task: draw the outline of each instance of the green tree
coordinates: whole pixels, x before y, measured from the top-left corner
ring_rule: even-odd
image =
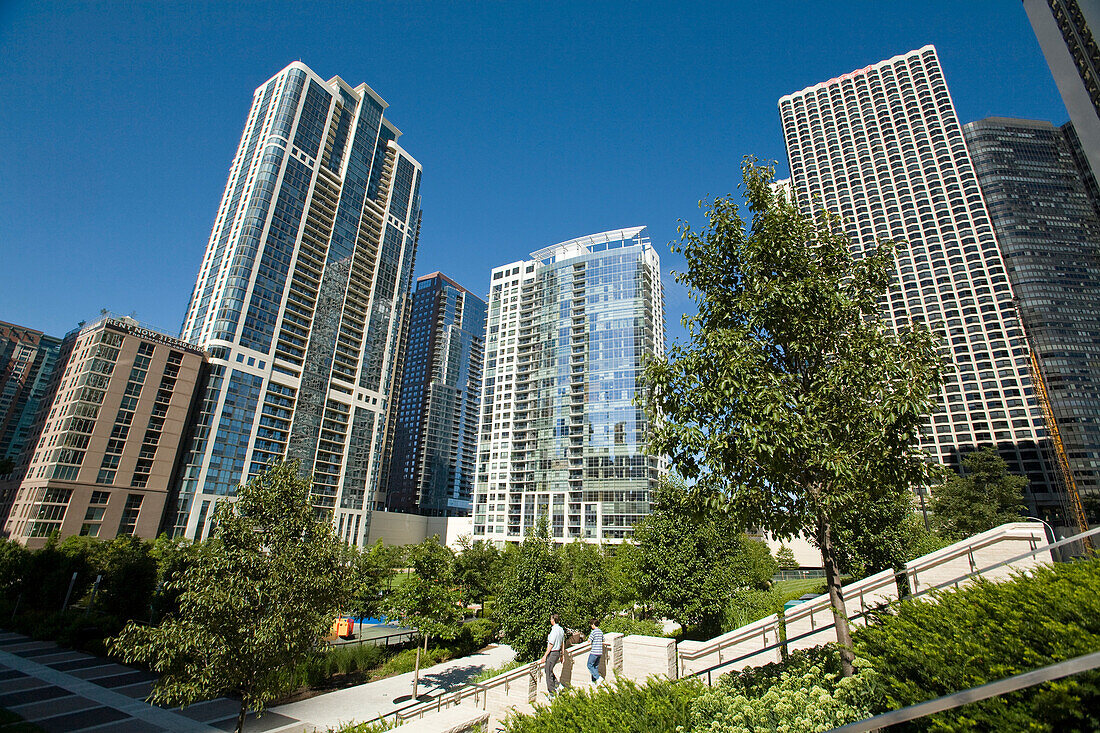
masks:
[[[730,601],[739,589],[761,587],[775,572],[775,563],[764,545],[745,538],[728,514],[722,513],[699,514],[687,500],[687,489],[680,480],[670,476],[660,484],[654,494],[651,513],[635,526],[633,540],[635,548],[632,558],[639,597],[658,615],[673,619],[683,627],[685,634],[700,638],[708,638],[720,632]]]
[[[798,570],[800,566],[796,559],[792,550],[785,545],[781,545],[775,556],[779,570],[784,570],[789,571]]]
[[[460,592],[453,585],[453,553],[447,548],[440,545],[436,536],[408,548],[409,561],[416,573],[383,600],[383,608],[388,617],[397,619],[406,627],[417,628],[423,640],[423,650],[426,654],[429,637],[452,639],[461,631],[463,615]],[[418,645],[414,674],[412,697],[417,699],[421,649]]]
[[[577,540],[554,550],[558,554],[562,585],[566,593],[564,606],[560,612],[565,624],[570,628],[588,630],[586,623],[589,618],[602,619],[614,605],[614,588],[611,582],[611,570],[612,560],[606,547]]]
[[[680,474],[695,482],[691,493],[708,507],[730,512],[744,526],[756,526],[782,539],[802,533],[814,539],[820,550],[846,674],[853,674],[850,632],[840,582],[835,526],[881,496],[899,496],[928,478],[928,464],[918,450],[918,433],[940,383],[941,363],[934,334],[919,324],[895,333],[880,313],[879,302],[891,284],[895,267],[892,243],[880,243],[855,258],[841,222],[823,211],[810,218],[774,186],[774,170],[747,159],[743,165],[743,191],[752,219],[748,228],[731,198],[706,202],[707,227],[700,233],[682,224],[680,243],[673,248],[687,259],[687,271],[676,276],[699,306],[699,315],[684,318],[691,341],[646,365],[647,405],[653,424],[651,446],[655,453],[669,455]]]
[[[113,616],[122,621],[148,619],[157,582],[157,559],[151,555],[152,544],[135,537],[122,535],[108,542],[100,543],[94,558],[95,568],[102,577],[94,605],[96,609]]]
[[[352,613],[360,617],[373,618],[380,614],[383,594],[395,572],[402,553],[396,548],[386,546],[379,539],[373,546],[361,550],[351,545],[345,549],[345,561],[350,568],[351,578],[349,609]]]
[[[281,691],[284,672],[309,657],[328,628],[337,609],[346,601],[347,571],[329,520],[317,517],[309,502],[310,480],[299,476],[297,463],[277,463],[238,489],[236,501],[220,501],[214,513],[214,536],[203,544],[179,580],[179,611],[154,628],[129,623],[112,643],[112,652],[128,662],[144,662],[160,677],[150,697],[155,703],[184,705],[225,694],[237,694],[241,700],[236,730],[242,731],[248,709],[261,710]]]
[[[493,615],[500,625],[501,637],[515,649],[518,660],[529,661],[537,658],[544,650],[550,615],[564,610],[569,596],[564,586],[559,555],[554,551],[550,540],[548,523],[544,514],[534,531],[528,533],[515,555],[514,561],[508,568],[493,607]],[[563,622],[577,625],[577,619],[563,618]]]
[[[463,596],[463,603],[484,603],[485,599],[495,591],[501,580],[502,557],[500,552],[490,540],[471,540],[469,536],[461,536],[459,540],[461,551],[455,556],[455,575]]]
[[[942,536],[957,540],[965,538],[1008,522],[1020,521],[1024,506],[1023,493],[1029,481],[1026,477],[1009,474],[1007,464],[994,448],[986,446],[966,454],[962,459],[963,475],[953,474],[940,486],[932,491],[931,506],[934,524]]]

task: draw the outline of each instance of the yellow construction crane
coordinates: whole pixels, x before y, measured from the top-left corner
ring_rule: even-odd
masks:
[[[1031,347],[1031,366],[1032,378],[1044,415],[1059,471],[1064,485],[1067,509],[1071,519],[1075,520],[1081,532],[1087,531],[1089,526],[1068,459],[1052,408],[1035,348]],[[1093,545],[1087,537],[1084,541],[1090,551]]]

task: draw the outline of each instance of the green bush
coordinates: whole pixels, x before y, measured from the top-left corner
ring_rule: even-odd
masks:
[[[476,618],[463,625],[453,644],[457,655],[462,656],[474,653],[483,648],[495,639],[499,630],[499,626],[494,620],[486,618]]]
[[[606,633],[621,633],[625,635],[638,635],[662,637],[665,635],[661,626],[658,622],[650,619],[644,619],[634,620],[627,616],[612,616],[600,624],[600,629]]]
[[[498,667],[488,668],[476,674],[469,680],[470,684],[480,683],[504,673],[524,665],[525,663],[518,660],[514,660]]]
[[[841,677],[839,652],[833,647],[829,646],[794,653],[784,662],[746,669],[740,673],[724,676],[717,686],[703,692],[691,705],[692,733],[810,733],[824,731],[869,717],[878,706],[879,697],[876,673],[862,660],[857,659],[857,674],[848,678]]]
[[[383,648],[368,644],[334,646],[320,653],[325,673],[329,677],[339,674],[349,674],[368,671],[383,664],[386,655]]]
[[[415,671],[417,649],[413,648],[400,652],[385,662],[380,671],[379,676],[386,677]],[[422,671],[429,667],[451,659],[454,653],[452,649],[445,647],[433,647],[428,649],[426,653],[421,649],[420,669]]]
[[[587,733],[676,733],[678,726],[689,725],[691,703],[704,689],[702,683],[694,679],[671,681],[661,678],[651,678],[646,685],[640,686],[628,680],[620,680],[615,685],[597,688],[582,688],[563,693],[554,699],[550,706],[537,705],[535,714],[528,716],[510,714],[504,723],[506,733],[559,733],[563,731],[583,731]]]
[[[395,728],[397,724],[386,721],[380,721],[373,723],[364,722],[360,723],[348,723],[335,728],[328,728],[326,733],[384,733]]]
[[[876,613],[874,625],[854,631],[857,654],[868,659],[882,676],[888,707],[899,708],[1100,650],[1100,560],[1093,560],[1039,567],[1000,583],[982,581],[958,590],[934,593],[932,599],[919,598],[900,603],[895,610]],[[981,730],[1100,731],[1100,673],[1093,671],[978,703],[913,723],[909,730]]]

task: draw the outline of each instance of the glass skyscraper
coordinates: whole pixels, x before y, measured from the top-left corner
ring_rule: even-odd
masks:
[[[620,541],[631,535],[634,524],[650,510],[650,495],[666,465],[662,459],[647,455],[647,419],[639,397],[645,355],[664,355],[664,311],[659,259],[643,226],[582,237],[538,250],[527,259],[492,270],[487,336],[484,398],[481,414],[474,505],[474,538],[519,542],[541,515],[547,515],[554,540]]]
[[[1078,492],[1083,495],[1100,495],[1100,222],[1086,192],[1087,168],[1082,170],[1075,159],[1070,127],[1058,128],[1048,122],[993,117],[965,125],[963,129],[1029,339],[1038,358],[1050,403]]]
[[[388,509],[432,516],[468,516],[471,509],[482,380],[487,304],[442,273],[437,272],[418,278],[413,294],[405,350],[403,373],[386,501]]]
[[[382,502],[387,440],[399,370],[399,343],[419,232],[421,166],[396,143],[400,132],[382,115],[387,105],[366,83],[353,87],[337,76],[327,81],[295,61],[256,90],[183,325],[182,337],[208,350],[211,364],[205,393],[179,483],[178,507],[165,521],[178,535],[205,537],[213,503],[273,461],[286,457],[300,461],[303,473],[314,475],[312,500],[319,513],[329,514],[342,539],[358,544],[367,533],[371,509]]]
[[[900,243],[896,253],[897,279],[882,304],[884,314],[900,329],[914,320],[928,323],[942,334],[945,353],[952,367],[946,373],[939,408],[928,420],[921,443],[933,458],[957,469],[962,454],[984,445],[995,446],[1013,471],[1031,479],[1026,496],[1029,511],[1063,524],[1065,494],[1059,488],[1044,419],[1030,374],[1030,352],[1016,312],[1014,297],[982,193],[934,47],[927,46],[782,97],[779,104],[795,195],[805,210],[819,205],[842,217],[856,255],[882,238]]]

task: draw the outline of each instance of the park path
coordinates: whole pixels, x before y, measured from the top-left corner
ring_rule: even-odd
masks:
[[[412,704],[408,698],[412,692],[413,672],[324,694],[305,700],[272,708],[269,713],[296,720],[303,724],[315,726],[322,731],[345,723],[366,721]],[[508,645],[493,645],[479,653],[442,663],[420,671],[420,697],[433,696],[466,684],[473,676],[486,669],[501,666],[514,659],[515,652]]]

